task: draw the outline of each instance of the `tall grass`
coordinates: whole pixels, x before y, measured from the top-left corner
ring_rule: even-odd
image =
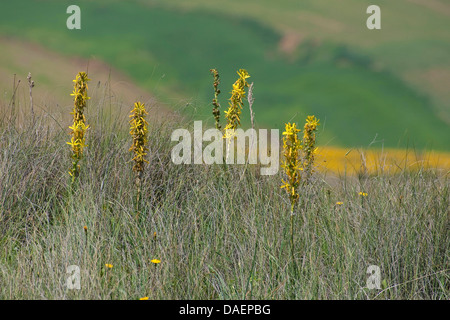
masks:
[[[294,256],[299,271],[296,275],[290,267],[289,200],[279,186],[282,172],[272,176],[261,176],[258,169],[250,165],[241,181],[242,165],[229,166],[225,172],[220,166],[194,165],[174,165],[170,158],[172,130],[182,125],[175,119],[151,123],[148,128],[148,164],[142,174],[140,216],[135,216],[135,192],[126,119],[122,120],[114,114],[106,115],[108,108],[101,104],[89,106],[91,131],[78,181],[78,193],[67,192],[67,164],[71,159],[65,143],[67,137],[66,126],[55,122],[47,115],[37,114],[34,126],[10,122],[7,114],[0,117],[0,299],[138,299],[142,297],[155,299],[449,299],[449,176],[440,176],[432,170],[403,171],[395,175],[377,175],[354,178],[344,176],[337,179],[333,186],[319,173],[313,174],[308,185],[300,191],[304,200],[294,236],[296,245]],[[368,265],[379,265],[386,288],[377,290],[365,290]],[[77,264],[81,271],[81,290],[69,290],[66,286],[66,267]],[[365,198],[358,195],[362,190],[368,194]],[[111,264],[114,268],[106,269],[105,264]],[[7,110],[8,105],[3,104],[1,110]]]

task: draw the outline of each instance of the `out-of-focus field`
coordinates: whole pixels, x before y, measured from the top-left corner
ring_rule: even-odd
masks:
[[[228,0],[225,6],[222,1],[206,0],[193,0],[189,1],[179,0],[139,0],[140,2],[153,5],[158,4],[188,11],[207,10],[261,21],[283,35],[279,48],[287,53],[295,56],[299,54],[301,45],[311,39],[319,41],[330,41],[340,43],[368,54],[375,62],[378,68],[387,69],[414,88],[416,92],[429,96],[435,111],[446,123],[450,124],[450,90],[448,90],[450,79],[449,31],[450,25],[450,0],[402,0],[374,3],[368,0],[343,0],[339,1],[317,0],[284,0],[280,1],[258,0]],[[375,33],[364,27],[367,16],[363,14],[368,6],[373,4],[380,5],[382,13],[382,29]]]
[[[406,171],[411,171],[423,169],[435,169],[446,174],[450,169],[450,153],[430,151],[428,152],[422,152],[414,150],[389,149],[381,150],[367,150],[351,148],[326,147],[319,147],[317,153],[317,162],[318,170],[322,172],[328,172],[339,175],[349,175],[368,174],[372,175],[379,174],[397,174]]]
[[[62,124],[69,124],[72,117],[69,113],[73,106],[73,101],[70,95],[73,89],[73,84],[72,80],[79,70],[87,70],[90,78],[89,91],[91,96],[90,105],[95,109],[102,105],[102,113],[112,113],[110,109],[112,105],[120,114],[126,118],[129,112],[129,105],[135,98],[152,106],[153,114],[152,120],[156,118],[173,117],[174,113],[167,108],[155,103],[151,92],[141,87],[132,79],[119,70],[112,67],[100,59],[96,58],[85,59],[75,56],[59,54],[55,51],[51,51],[40,45],[10,37],[0,37],[0,92],[5,114],[10,114],[15,111],[16,119],[19,123],[29,115],[30,111],[29,100],[29,86],[27,82],[27,76],[30,72],[35,85],[32,91],[34,110],[36,114],[45,114]],[[13,100],[13,85],[14,80],[16,87]],[[15,110],[11,110],[14,99]]]
[[[216,67],[220,72],[222,93],[219,97],[222,107],[226,108],[232,83],[236,80],[236,70],[243,68],[248,70],[254,83],[255,120],[258,127],[281,129],[287,121],[302,122],[310,113],[321,119],[320,144],[344,147],[367,146],[376,135],[381,142],[372,147],[406,148],[413,145],[417,149],[433,149],[448,152],[450,147],[448,89],[450,64],[447,5],[436,11],[423,1],[400,0],[382,4],[382,30],[371,32],[366,26],[368,1],[345,0],[334,3],[325,0],[303,1],[282,0],[275,2],[266,0],[226,1],[205,0],[185,1],[77,1],[82,10],[82,30],[66,29],[66,9],[70,2],[53,0],[42,1],[22,0],[0,4],[0,33],[3,39],[16,39],[64,57],[81,57],[84,61],[97,59],[121,72],[165,106],[203,120],[211,118],[212,80],[209,70]],[[0,50],[0,82],[6,83],[1,93],[9,96],[13,74],[21,72],[25,77],[29,70],[36,76],[62,74],[68,65],[45,63],[24,64],[33,59],[35,50]],[[243,108],[242,127],[250,127],[248,108]],[[57,84],[71,86],[70,81],[62,80]],[[21,59],[9,59],[13,56],[20,55]],[[5,44],[0,37],[0,47]]]

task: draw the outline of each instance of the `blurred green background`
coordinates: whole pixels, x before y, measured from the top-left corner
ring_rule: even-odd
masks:
[[[10,97],[13,73],[21,73],[25,77],[32,66],[35,79],[52,88],[51,95],[62,96],[60,104],[70,104],[67,87],[54,82],[62,80],[53,76],[67,71],[52,65],[53,57],[46,63],[33,64],[33,54],[49,55],[36,46],[68,59],[68,65],[76,58],[98,59],[127,76],[136,85],[148,92],[162,105],[196,119],[207,119],[213,127],[210,103],[213,95],[211,68],[218,68],[221,78],[220,102],[224,111],[238,68],[246,68],[251,76],[248,82],[254,82],[254,109],[257,125],[262,128],[283,128],[285,122],[292,121],[303,123],[307,115],[314,114],[322,121],[319,144],[348,147],[368,146],[375,138],[374,147],[409,147],[450,151],[450,2],[442,0],[408,0],[386,1],[345,0],[339,1],[317,0],[221,0],[163,0],[105,1],[17,0],[0,3],[0,88],[3,97]],[[380,5],[382,15],[382,30],[368,30],[366,8],[372,4]],[[81,30],[68,30],[66,8],[73,3],[81,7]],[[249,127],[247,104],[243,111],[243,127]],[[24,48],[20,54],[12,47],[18,40]],[[73,75],[68,75],[67,84],[70,88]]]

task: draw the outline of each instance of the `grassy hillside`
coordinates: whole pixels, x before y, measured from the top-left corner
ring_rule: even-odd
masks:
[[[23,0],[15,2],[2,3],[0,33],[39,43],[61,54],[90,58],[96,57],[121,70],[153,94],[162,103],[197,118],[211,118],[209,102],[212,97],[212,79],[208,70],[214,66],[221,72],[222,86],[221,104],[224,108],[237,68],[247,68],[255,85],[255,112],[258,126],[281,128],[286,121],[301,121],[308,114],[314,114],[322,120],[321,143],[344,146],[366,146],[377,136],[377,146],[411,146],[450,150],[450,138],[445,107],[439,107],[437,95],[428,89],[419,90],[413,85],[420,80],[405,81],[406,76],[430,67],[429,60],[445,64],[449,61],[440,59],[448,50],[440,12],[424,15],[409,28],[399,26],[400,22],[394,23],[392,16],[405,22],[411,13],[418,14],[414,6],[399,11],[398,5],[387,4],[385,28],[392,27],[396,32],[368,33],[364,26],[365,14],[359,14],[362,4],[350,0],[344,9],[309,1],[297,4],[292,1],[277,2],[276,7],[267,1],[249,1],[238,7],[238,1],[229,1],[225,7],[217,2],[194,1],[187,5],[179,1],[159,2],[134,2],[79,1],[82,11],[82,31],[70,31],[65,28],[67,1],[36,1]],[[418,49],[432,48],[424,58]],[[248,125],[248,111],[244,109],[243,124]],[[422,22],[429,26],[427,30],[419,30]],[[404,39],[403,47],[398,47],[398,38]],[[425,42],[424,37],[431,32],[433,36]]]
[[[11,111],[13,100],[20,117],[30,113],[29,89],[26,77],[30,71],[35,85],[32,92],[34,108],[37,113],[45,113],[64,123],[70,123],[68,112],[74,106],[70,94],[73,89],[73,82],[71,81],[79,70],[83,70],[89,67],[91,80],[92,104],[102,103],[109,107],[110,102],[113,101],[128,112],[130,101],[139,99],[145,102],[153,101],[150,93],[137,85],[132,79],[98,59],[84,59],[74,56],[62,55],[46,49],[42,46],[11,38],[0,37],[1,50],[0,59],[0,78],[1,98],[6,103],[5,107]],[[16,88],[14,100],[11,96],[14,79],[15,74]],[[171,111],[164,108],[159,108],[162,117]]]
[[[129,148],[131,143],[126,118],[115,113],[103,119],[101,112],[106,106],[101,104],[89,111],[87,119],[90,126],[83,158],[80,162],[81,174],[73,185],[67,172],[71,166],[67,132],[45,117],[37,117],[34,123],[28,117],[21,126],[10,122],[8,116],[0,113],[0,244],[0,299],[137,299],[147,297],[152,300],[163,299],[449,299],[449,250],[448,221],[449,189],[448,176],[433,170],[402,170],[394,175],[377,175],[361,174],[357,178],[341,175],[332,187],[320,172],[299,187],[300,200],[290,221],[289,197],[280,186],[284,173],[280,170],[275,176],[261,176],[258,165],[250,165],[244,171],[244,165],[174,165],[170,158],[172,129],[185,124],[172,120],[150,126],[148,163],[142,175],[141,198],[137,200]],[[367,267],[378,265],[383,286],[378,289],[367,289]],[[78,266],[80,271],[80,290],[70,290],[67,285],[69,266]],[[291,247],[291,229],[295,245]],[[113,105],[113,112],[121,106]]]

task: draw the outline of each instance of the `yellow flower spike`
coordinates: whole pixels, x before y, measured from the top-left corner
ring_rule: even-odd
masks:
[[[144,169],[145,163],[150,163],[144,158],[147,154],[148,148],[147,146],[148,142],[147,138],[148,128],[147,129],[148,124],[144,117],[148,114],[145,108],[145,105],[139,102],[136,102],[133,107],[130,117],[131,118],[129,122],[130,126],[130,134],[133,140],[129,151],[133,152],[133,156],[132,161],[134,161],[133,171],[135,172],[135,182],[137,190],[137,197],[136,206],[137,215],[139,215],[139,207],[141,192],[141,182]]]
[[[133,143],[130,149],[135,155],[133,159],[135,161],[135,165],[133,166],[133,170],[140,176],[144,168],[144,162],[149,162],[144,159],[147,150],[147,135],[146,137],[148,131],[147,126],[148,124],[144,116],[148,114],[145,109],[145,106],[139,102],[136,102],[131,113],[133,113],[129,116],[133,119],[130,120],[130,134],[133,138]]]
[[[287,176],[288,180],[282,180],[283,186],[282,184],[281,188],[285,188],[290,197],[291,209],[291,214],[293,214],[295,204],[298,200],[299,196],[297,189],[300,184],[301,177],[299,168],[301,164],[300,159],[300,154],[301,146],[300,141],[298,138],[298,134],[301,130],[296,128],[296,124],[286,123],[285,126],[285,130],[283,133],[283,149],[284,159],[281,166]]]
[[[227,124],[224,129],[225,131],[224,138],[230,138],[234,136],[235,131],[240,125],[240,116],[243,103],[243,99],[245,98],[245,87],[249,86],[246,80],[250,76],[246,70],[241,69],[236,73],[239,75],[239,79],[233,84],[232,88],[231,97],[229,102],[229,106],[228,110],[224,112],[227,120]]]
[[[83,148],[86,147],[85,142],[85,135],[89,126],[86,126],[84,113],[86,106],[86,101],[90,99],[87,95],[88,88],[87,83],[90,80],[85,72],[81,72],[77,74],[75,81],[74,79],[74,90],[71,96],[74,96],[74,107],[71,113],[73,116],[73,125],[68,127],[70,128],[72,137],[70,142],[66,142],[72,147],[72,168],[69,172],[73,183],[78,176],[80,168],[78,163],[81,159],[83,154]]]
[[[304,127],[303,142],[302,140],[303,146],[304,160],[302,166],[306,174],[306,179],[308,179],[313,171],[313,166],[315,158],[315,154],[317,153],[317,147],[315,146],[316,140],[316,134],[317,128],[320,124],[318,119],[313,116],[308,116],[305,123]]]

